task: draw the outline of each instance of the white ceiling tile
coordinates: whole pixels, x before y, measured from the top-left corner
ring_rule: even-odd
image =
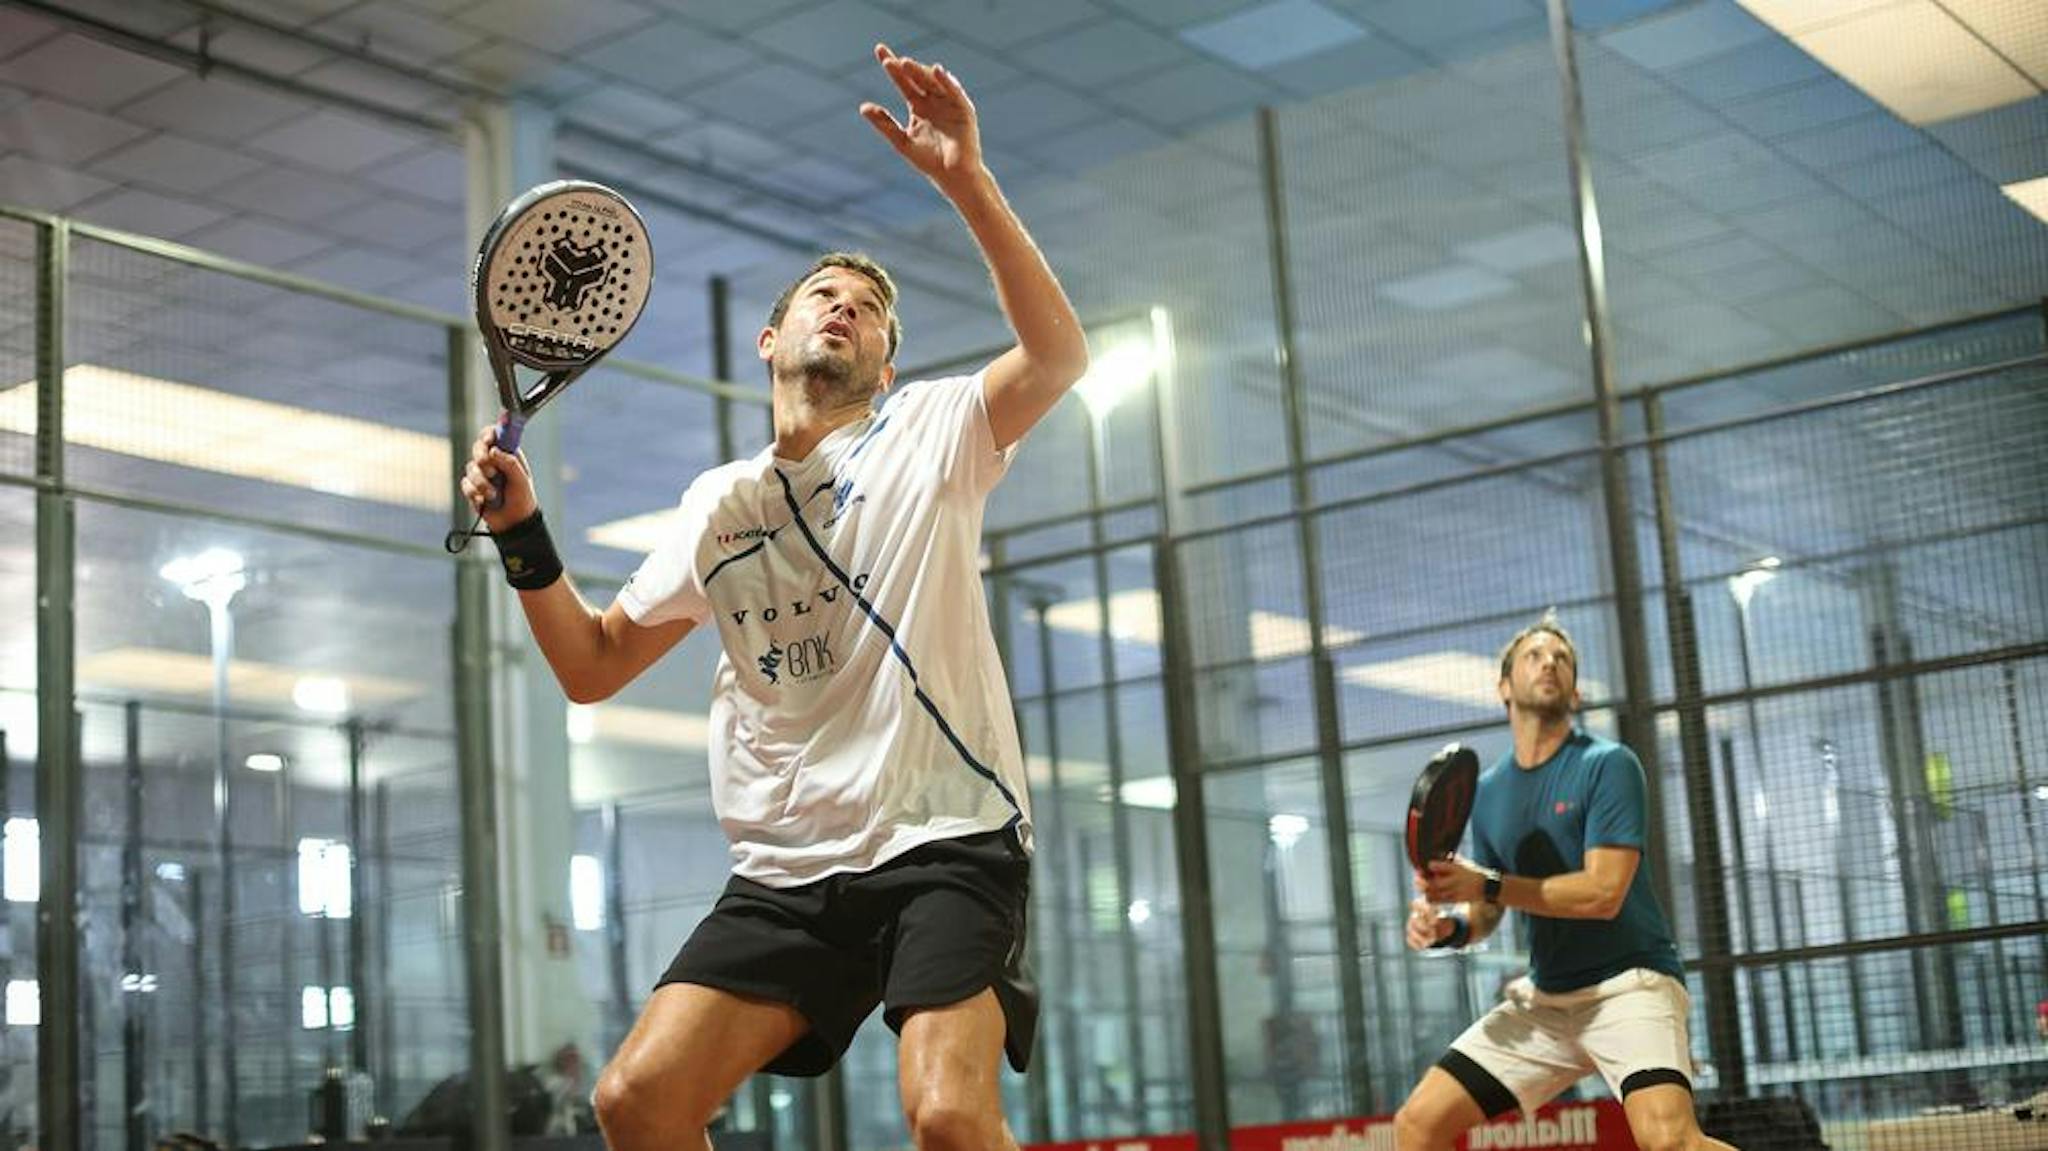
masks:
[[[1271,90],[1241,71],[1207,60],[1196,59],[1104,93],[1108,100],[1161,126],[1182,127],[1202,123],[1225,116],[1246,113],[1272,97]]]
[[[147,129],[52,99],[34,99],[9,102],[0,107],[0,151],[13,150],[59,164],[77,165],[146,133]]]
[[[1944,0],[1947,11],[1971,30],[1994,46],[2037,84],[2048,88],[2048,15],[2039,4],[2019,0]]]
[[[1375,85],[1418,72],[1429,66],[1421,57],[1383,37],[1369,37],[1294,60],[1285,67],[1272,70],[1266,76],[1272,83],[1299,96],[1314,96]]]
[[[1799,47],[1783,39],[1769,39],[1693,64],[1672,69],[1665,74],[1671,83],[1712,106],[1775,89],[1802,83],[1828,74],[1825,68]]]
[[[1015,65],[1015,61],[968,44],[952,36],[927,34],[895,47],[924,61],[941,63],[967,87],[971,94],[994,89],[1014,81],[1023,74]],[[864,60],[847,71],[857,73],[872,66]]]
[[[431,111],[443,114],[459,97],[440,85],[394,73],[385,67],[347,58],[340,58],[316,66],[301,74],[298,79],[322,91],[363,101],[373,106],[406,111]]]
[[[1521,271],[1577,259],[1578,249],[1572,229],[1558,223],[1547,222],[1522,227],[1465,243],[1455,249],[1458,255],[1475,264],[1504,273]]]
[[[1068,29],[1018,52],[1016,59],[1043,74],[1084,88],[1112,82],[1188,60],[1190,50],[1171,39],[1129,20],[1112,19]]]
[[[370,292],[402,282],[439,280],[461,282],[468,270],[461,267],[426,272],[416,262],[394,255],[358,248],[340,248],[293,264],[291,271],[314,279]]]
[[[247,65],[261,71],[289,77],[332,59],[333,54],[324,49],[310,45],[301,40],[228,21],[224,26],[214,27],[206,49],[214,58]],[[199,37],[196,29],[187,29],[169,37],[173,45],[193,51],[198,49]]]
[[[807,200],[827,201],[858,197],[877,187],[876,181],[845,165],[814,157],[805,157],[785,166],[762,173],[761,180],[769,186],[783,188]]]
[[[350,113],[325,111],[269,129],[249,139],[249,148],[296,161],[313,168],[336,173],[349,173],[412,151],[426,141],[422,133],[398,130]]]
[[[1099,106],[1064,88],[1045,81],[1032,79],[1004,89],[983,93],[976,98],[984,138],[995,143],[1013,146],[1058,130],[1083,124],[1100,114]]]
[[[369,183],[418,198],[454,204],[464,204],[467,194],[467,164],[461,149],[452,143],[430,145],[407,155],[373,166],[360,174]]]
[[[1269,0],[1203,24],[1181,28],[1179,38],[1234,66],[1254,71],[1265,70],[1358,41],[1366,36],[1366,29],[1353,20],[1313,0]]]
[[[1687,6],[1677,11],[1640,20],[1598,37],[1607,47],[1645,68],[1664,69],[1692,63],[1776,35],[1772,30],[1730,3],[1711,2]]]
[[[499,93],[535,96],[546,99],[566,99],[589,88],[595,80],[594,75],[586,69],[521,44],[505,41],[491,41],[465,51],[443,62],[441,66],[453,70],[458,77]]]
[[[1543,7],[1518,0],[1435,0],[1421,4],[1392,0],[1341,0],[1337,8],[1387,32],[1404,44],[1435,50],[1462,43],[1472,43],[1487,34],[1497,35],[1506,30],[1526,30],[1534,36],[1543,34]]]
[[[913,14],[931,26],[993,48],[1004,49],[1032,41],[1069,27],[1100,18],[1104,10],[1090,0],[891,0],[891,6]]]
[[[43,211],[62,212],[115,186],[110,182],[91,175],[17,154],[0,157],[0,200]]]
[[[794,66],[771,62],[708,85],[695,94],[695,101],[705,107],[716,109],[721,118],[734,120],[751,129],[771,129],[813,116],[834,115],[856,118],[858,101],[845,85]]]
[[[677,20],[671,19],[591,47],[579,53],[579,61],[602,72],[627,79],[655,91],[679,95],[686,99],[699,85],[755,66],[763,57],[746,44]]]
[[[1169,143],[1170,137],[1135,121],[1112,115],[1103,115],[1083,125],[1056,133],[1024,148],[1026,152],[1060,172],[1077,174],[1163,147]]]
[[[1875,157],[1914,150],[1927,146],[1926,136],[1881,110],[1874,109],[1867,115],[1823,128],[1791,134],[1777,141],[1778,146],[1810,169],[1822,171],[1863,163]]]
[[[314,109],[309,103],[223,75],[205,77],[189,76],[124,105],[120,112],[124,117],[189,136],[221,143],[235,143],[296,116],[305,115]]]
[[[1517,288],[1513,281],[1476,267],[1453,265],[1418,275],[1384,281],[1376,287],[1377,294],[1414,309],[1435,311],[1459,308],[1469,304],[1510,294]]]
[[[169,83],[186,74],[178,67],[75,34],[68,33],[42,42],[6,61],[5,76],[7,83],[53,96],[72,104],[95,109],[113,108],[140,94]]]
[[[875,43],[887,43],[901,52],[901,46],[927,29],[907,14],[879,8],[860,0],[836,0],[829,4],[777,18],[747,33],[748,39],[765,52],[835,72],[860,62],[871,61]]]
[[[654,12],[623,0],[577,0],[573,3],[562,3],[557,0],[487,0],[455,13],[454,19],[460,24],[485,33],[514,40],[545,53],[566,56],[590,42],[605,39],[652,21]]]
[[[210,206],[180,198],[161,195],[137,188],[120,188],[73,209],[79,218],[108,227],[166,239],[178,239],[225,218],[224,213]]]
[[[245,155],[170,133],[160,133],[100,158],[92,166],[95,172],[175,192],[191,194],[208,191],[259,169],[259,162]]]
[[[214,191],[211,200],[293,223],[317,224],[329,216],[365,203],[372,194],[361,187],[326,174],[311,172],[285,165],[269,165],[238,178]]]
[[[313,24],[312,29],[324,36],[354,44],[376,55],[417,65],[445,58],[477,45],[485,36],[471,29],[386,2],[343,11]]]
[[[0,7],[0,61],[24,52],[61,32],[61,28],[56,24],[30,12],[10,7]]]
[[[652,142],[662,150],[704,164],[738,172],[783,163],[789,153],[780,144],[740,127],[713,121],[703,121],[659,138]]]
[[[1916,1],[1877,9],[1801,34],[1799,45],[1908,123],[1927,124],[2026,99],[2040,91],[2036,84],[1942,8]],[[1912,51],[1899,51],[1900,45],[1912,45]]]
[[[671,131],[691,121],[698,115],[695,111],[671,99],[620,84],[610,84],[593,89],[555,109],[562,120],[585,123],[615,134],[643,137]]]

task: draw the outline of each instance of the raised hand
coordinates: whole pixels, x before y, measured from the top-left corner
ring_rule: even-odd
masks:
[[[896,55],[885,44],[877,44],[874,55],[907,103],[908,125],[898,121],[890,111],[872,102],[862,104],[859,112],[911,165],[945,191],[953,182],[973,177],[983,167],[976,109],[959,80],[939,64],[927,65],[909,57]]]

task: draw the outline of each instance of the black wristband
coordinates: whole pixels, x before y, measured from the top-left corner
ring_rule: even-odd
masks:
[[[1470,940],[1470,927],[1468,919],[1462,915],[1452,914],[1444,917],[1454,925],[1451,934],[1431,945],[1432,949],[1450,950],[1464,947]]]
[[[522,591],[539,590],[549,587],[561,577],[564,568],[548,533],[541,512],[537,510],[532,515],[515,526],[493,535],[508,582],[514,588]]]

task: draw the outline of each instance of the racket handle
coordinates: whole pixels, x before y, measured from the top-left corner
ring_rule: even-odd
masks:
[[[525,414],[508,410],[503,412],[497,426],[495,446],[509,454],[517,454],[527,418]],[[503,506],[505,478],[501,472],[492,478],[494,492],[486,502],[486,509],[494,511]]]

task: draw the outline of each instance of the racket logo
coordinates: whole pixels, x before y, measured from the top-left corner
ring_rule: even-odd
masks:
[[[605,281],[609,268],[607,255],[603,241],[581,247],[565,236],[554,240],[541,262],[541,271],[548,281],[548,288],[543,301],[554,310],[573,312],[580,308],[584,293]]]

